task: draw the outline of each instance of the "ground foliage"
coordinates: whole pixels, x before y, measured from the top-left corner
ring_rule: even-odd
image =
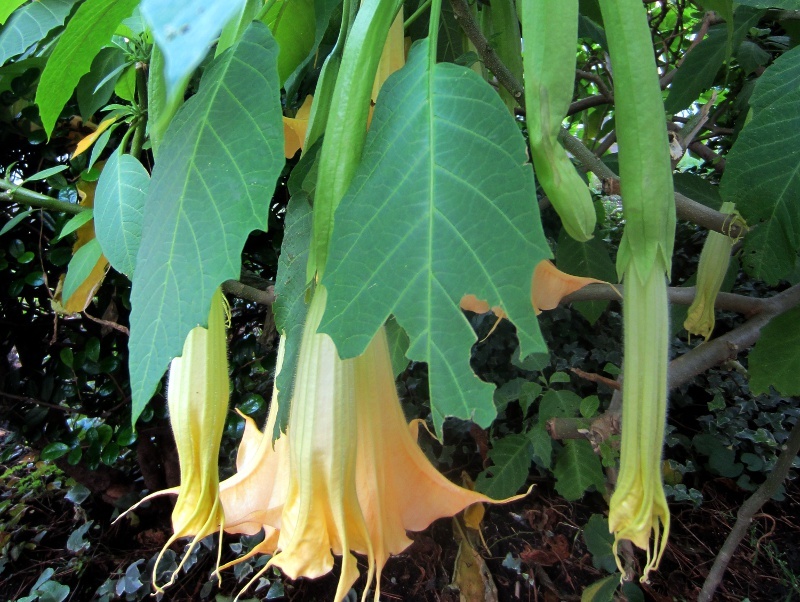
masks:
[[[72,215],[3,202],[3,223],[14,223],[0,235],[0,429],[0,598],[11,600],[147,599],[155,556],[170,534],[170,502],[161,499],[138,511],[133,522],[111,522],[143,493],[178,484],[179,474],[161,385],[132,428],[127,332],[117,326],[130,324],[130,281],[112,269],[84,313],[55,317],[56,287],[72,257],[76,234],[58,237]],[[595,454],[586,440],[552,441],[544,428],[547,417],[593,418],[607,409],[622,365],[620,307],[616,301],[591,301],[545,312],[538,322],[549,352],[521,360],[515,328],[489,314],[467,314],[478,339],[471,353],[471,367],[484,380],[499,386],[493,397],[498,417],[488,430],[454,419],[447,423],[443,445],[423,436],[423,449],[451,479],[459,481],[464,473],[501,496],[533,483],[533,494],[514,504],[489,509],[483,521],[484,555],[501,599],[580,599],[582,591],[615,573],[605,518],[604,475],[612,474],[617,452],[613,436]],[[749,390],[747,357],[740,356],[683,384],[671,394],[665,474],[674,527],[662,567],[647,585],[628,585],[620,591],[628,600],[694,599],[743,502],[771,470],[792,425],[800,418],[796,401],[761,383],[757,397]],[[651,28],[664,72],[687,56],[664,95],[677,132],[708,102],[714,109],[677,166],[676,189],[717,210],[722,163],[739,136],[780,129],[764,98],[774,96],[787,133],[800,131],[795,93],[756,83],[776,59],[782,60],[774,74],[793,82],[800,20],[775,10],[721,2],[651,2]],[[136,19],[126,21],[135,44],[105,47],[63,108],[48,107],[49,140],[34,101],[45,61],[76,4],[57,0],[52,22],[20,16],[2,26],[0,49],[10,61],[0,69],[0,163],[16,182],[59,164],[68,169],[25,184],[28,189],[72,203],[78,202],[78,181],[98,180],[92,164],[118,146],[126,130],[112,127],[95,154],[66,161],[78,141],[93,132],[77,115],[89,118],[110,101],[134,108],[135,100],[120,83],[134,75],[139,45],[148,43]],[[800,597],[800,555],[795,544],[800,525],[798,482],[790,479],[754,520],[718,592],[718,600],[788,600]],[[798,243],[775,214],[784,210],[797,214],[797,203],[782,195],[778,203],[740,208],[751,223],[767,219],[739,245],[726,290],[751,297],[769,297],[799,281],[795,260]],[[232,406],[263,424],[272,390],[277,337],[271,311],[251,300],[233,297],[230,349]],[[595,2],[581,2],[579,70],[569,128],[614,169],[613,117],[608,90],[613,84],[604,59],[605,37]],[[414,544],[385,569],[381,588],[388,600],[459,600],[451,586],[458,549],[451,520],[442,520],[414,537]],[[544,232],[560,268],[606,279],[623,229],[617,198],[596,196],[600,225],[591,252],[578,253],[562,232],[558,217],[542,203]],[[268,233],[253,231],[243,246],[241,282],[263,290],[276,280],[288,192],[287,183],[297,160],[287,160],[269,208]],[[228,600],[266,562],[263,557],[236,566],[218,587],[212,576],[216,543],[209,537],[186,564],[186,573],[164,600]],[[291,584],[270,571],[255,590],[259,599],[330,600],[337,577]],[[679,220],[672,276],[672,286],[691,286],[706,230]],[[431,418],[427,365],[414,362],[397,379],[406,415]],[[298,107],[320,73],[304,56],[279,68],[285,109]],[[445,6],[440,58],[472,66],[478,56],[464,44],[457,22]],[[231,475],[244,420],[230,412],[221,449],[221,477]],[[698,345],[681,327],[686,309],[675,305],[672,314],[672,356],[679,356]],[[753,200],[765,194],[747,168],[737,172],[735,194]],[[258,539],[225,537],[223,560],[231,560],[256,544]],[[320,19],[309,26],[324,53],[331,49],[336,31]],[[745,320],[740,314],[718,312],[715,336],[727,333]],[[192,95],[197,92],[210,57],[191,78],[168,82]],[[796,151],[782,146],[776,174],[797,166]],[[161,571],[174,570],[183,547],[175,545]],[[407,28],[415,39],[425,35],[426,15]],[[336,14],[335,3],[316,2],[321,15]],[[22,33],[16,50],[5,33],[13,27]],[[574,368],[607,379],[599,383],[570,372]],[[767,153],[750,139],[740,152]],[[694,34],[705,27],[709,35],[691,48]],[[524,113],[516,113],[517,125],[525,132]],[[150,172],[150,149],[141,158]],[[750,105],[755,125],[746,130]]]

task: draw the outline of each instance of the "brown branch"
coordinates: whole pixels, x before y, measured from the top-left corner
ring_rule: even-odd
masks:
[[[92,321],[107,327],[118,331],[126,335],[126,336],[130,336],[130,332],[128,328],[115,322],[95,317],[84,311],[83,315]]]
[[[223,283],[222,288],[225,293],[263,305],[272,305],[275,301],[274,285],[270,285],[264,290],[245,284],[236,280],[228,280]]]
[[[796,285],[770,298],[752,298],[728,294],[723,302],[743,310],[747,309],[752,316],[743,324],[723,335],[708,342],[702,343],[690,351],[670,362],[668,384],[670,390],[681,386],[699,374],[730,359],[736,358],[738,354],[755,344],[759,337],[762,329],[772,319],[800,305],[800,285]],[[594,419],[587,426],[585,420],[581,422],[575,419],[553,418],[548,423],[548,431],[562,439],[589,438],[592,442],[598,434],[618,434],[618,430],[621,408],[610,409]],[[670,298],[674,293],[680,293],[681,301],[685,301],[687,296],[685,290],[693,293],[693,289],[670,289]],[[608,431],[607,424],[616,425],[617,431]],[[607,285],[589,285],[593,287],[604,287]]]
[[[800,420],[798,420],[792,429],[788,439],[774,467],[769,473],[765,481],[743,504],[738,511],[736,523],[721,548],[708,574],[698,598],[698,602],[708,602],[713,599],[715,591],[721,582],[728,565],[736,549],[746,534],[755,515],[767,501],[771,499],[787,476],[800,449]]]
[[[13,400],[32,403],[32,404],[60,411],[69,414],[80,414],[83,413],[79,410],[68,407],[58,405],[47,402],[26,396],[15,395],[0,391],[0,396]]]
[[[613,389],[621,389],[621,383],[616,380],[608,378],[598,374],[586,372],[577,368],[571,368],[570,371],[580,378],[592,382],[601,383],[606,385]]]

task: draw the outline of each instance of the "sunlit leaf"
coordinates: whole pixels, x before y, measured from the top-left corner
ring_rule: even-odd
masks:
[[[9,19],[0,32],[0,64],[5,63],[8,59],[23,53],[31,46],[42,39],[53,29],[63,24],[75,3],[75,0],[39,0],[29,3],[15,12]],[[15,2],[18,6],[22,2]]]

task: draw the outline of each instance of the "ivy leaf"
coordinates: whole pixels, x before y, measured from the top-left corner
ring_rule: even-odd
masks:
[[[501,499],[509,497],[517,493],[524,484],[528,475],[532,454],[532,445],[530,440],[525,434],[513,434],[495,441],[488,455],[494,465],[480,474],[476,482],[476,489],[494,499]]]
[[[287,427],[290,404],[293,395],[294,379],[307,310],[305,295],[307,289],[306,268],[312,228],[312,213],[307,196],[303,191],[292,196],[287,208],[283,241],[279,260],[275,287],[276,299],[273,308],[277,330],[286,337],[283,363],[277,378],[279,412],[276,421],[273,436],[277,437],[281,431],[285,431]]]
[[[75,3],[75,0],[39,0],[28,4],[15,12],[0,32],[0,64],[4,63],[10,58],[24,53],[29,47],[43,39],[50,31],[63,24]]]
[[[580,499],[588,488],[593,485],[601,492],[606,484],[599,457],[593,451],[590,443],[584,439],[578,440],[567,440],[557,457],[553,472],[556,479],[555,489],[568,501],[574,501]]]
[[[755,395],[768,392],[769,386],[773,386],[781,395],[788,396],[800,395],[800,308],[796,308],[771,320],[762,330],[761,336],[749,356],[750,388]]]
[[[242,10],[245,0],[205,0],[201,2],[194,0],[143,0],[141,4],[141,13],[152,29],[154,39],[164,56],[164,74],[167,98],[173,97],[181,82],[190,76],[206,55],[212,42],[217,38],[228,21]]]
[[[242,248],[249,233],[258,228],[266,230],[269,204],[276,181],[284,165],[282,117],[276,64],[278,49],[265,24],[253,22],[240,41],[223,54],[204,72],[198,93],[183,105],[167,129],[150,183],[131,299],[130,373],[132,386],[134,422],[153,392],[170,361],[181,352],[185,337],[194,326],[206,324],[213,293],[224,280],[240,277]]]
[[[519,129],[495,91],[472,70],[453,64],[438,64],[430,71],[427,39],[413,46],[407,65],[384,83],[358,171],[335,213],[334,235],[323,283],[328,287],[328,305],[320,330],[332,336],[343,359],[361,354],[382,323],[392,314],[409,335],[408,359],[428,362],[433,422],[439,435],[446,416],[457,416],[487,427],[496,416],[491,384],[479,380],[469,367],[470,349],[477,337],[458,306],[463,295],[472,293],[492,306],[501,305],[516,325],[524,356],[545,349],[530,302],[530,282],[535,265],[550,254],[540,226],[533,175]]]
[[[95,228],[97,238],[109,263],[118,271],[130,277],[133,275],[136,258],[140,245],[144,207],[150,182],[149,174],[138,160],[131,155],[122,154],[118,148],[109,158],[105,164],[97,185],[94,202]]]
[[[46,133],[50,137],[59,114],[83,75],[89,71],[94,58],[100,50],[111,38],[120,22],[131,14],[140,0],[86,0],[80,6],[61,35],[42,73],[36,94],[35,101],[39,108],[41,120]]]
[[[726,168],[720,187],[723,200],[736,203],[738,209],[751,226],[758,226],[744,240],[743,263],[748,273],[773,285],[788,274],[794,266],[797,250],[800,246],[800,205],[796,202],[800,192],[800,163],[794,150],[800,145],[800,46],[780,56],[757,82],[750,100],[754,116],[743,129],[728,156]]]

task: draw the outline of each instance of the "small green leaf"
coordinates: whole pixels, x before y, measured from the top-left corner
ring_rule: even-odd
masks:
[[[68,551],[76,554],[90,548],[90,543],[83,538],[94,523],[90,520],[85,523],[73,531],[68,538],[66,546]]]
[[[20,212],[7,222],[0,230],[0,236],[1,236],[9,231],[26,218],[35,210],[33,209],[28,209],[28,210]]]
[[[118,271],[131,277],[133,273],[137,254],[140,246],[143,214],[150,182],[149,174],[137,159],[117,149],[109,158],[104,167],[97,185],[94,204],[96,236],[109,263]]]
[[[592,449],[591,444],[585,439],[578,440],[567,440],[557,458],[553,471],[556,481],[556,491],[570,502],[580,499],[588,488],[593,485],[600,491],[604,491],[605,479],[599,459]]]
[[[542,398],[539,408],[539,423],[542,424],[551,418],[560,417],[573,417],[578,414],[582,400],[578,395],[571,391],[567,390],[555,390],[551,389],[546,392]]]
[[[569,375],[564,372],[557,371],[552,374],[549,380],[549,384],[551,385],[555,383],[569,383],[570,379]]]
[[[591,584],[585,588],[581,596],[581,602],[612,602],[615,593],[620,585],[620,575],[616,573]]]
[[[182,106],[170,124],[162,141],[149,188],[131,296],[130,370],[134,421],[148,401],[171,360],[180,353],[186,336],[193,327],[207,323],[212,294],[223,281],[240,277],[242,249],[249,233],[256,229],[266,230],[269,205],[275,183],[285,163],[282,114],[276,64],[278,48],[265,25],[254,21],[240,41],[215,60],[204,72],[199,91]]]
[[[78,249],[69,263],[62,293],[63,302],[66,303],[73,294],[89,276],[103,253],[98,240],[94,238]]]
[[[9,59],[25,52],[29,47],[43,39],[50,31],[63,24],[75,3],[75,0],[39,0],[30,3],[16,11],[0,31],[0,66]],[[15,3],[18,7],[22,2],[15,1],[9,4],[3,4],[1,13],[10,14],[9,7],[13,12]]]
[[[140,0],[85,0],[80,6],[61,35],[42,73],[37,90],[35,101],[39,108],[40,115],[44,129],[49,138],[52,132],[56,121],[62,109],[71,96],[82,76],[89,71],[94,58],[103,46],[107,44],[120,22],[132,12]]]
[[[66,347],[61,349],[60,354],[60,358],[63,363],[70,368],[73,368],[74,357],[73,352],[71,348]]]
[[[516,494],[526,481],[531,461],[532,443],[525,434],[513,434],[495,441],[488,455],[494,465],[481,473],[476,482],[476,489],[494,499],[502,499]]]
[[[57,165],[50,168],[45,169],[27,178],[24,182],[27,182],[44,180],[54,175],[62,172],[68,169],[69,165]]]
[[[103,448],[101,455],[101,461],[108,466],[112,466],[118,459],[120,450],[119,446],[115,443],[111,442]]]
[[[604,570],[610,573],[615,572],[617,568],[612,546],[615,537],[609,532],[608,520],[604,516],[597,514],[593,514],[589,519],[583,530],[583,537],[589,551],[592,555],[592,563],[595,568]]]
[[[49,444],[43,448],[40,454],[40,458],[43,460],[54,460],[59,458],[66,454],[70,449],[70,447],[64,443],[60,442],[55,442],[50,444]]]
[[[494,419],[493,386],[478,379],[469,366],[470,349],[477,337],[458,306],[462,297],[471,293],[493,305],[501,305],[516,326],[523,356],[546,350],[530,302],[530,282],[535,264],[550,254],[539,220],[533,175],[518,126],[492,87],[470,69],[443,62],[430,69],[427,39],[413,46],[407,65],[384,84],[367,139],[361,163],[348,190],[335,212],[335,226],[323,282],[328,288],[328,305],[319,330],[332,336],[342,357],[353,357],[362,352],[391,313],[410,336],[409,359],[428,362],[431,404],[434,426],[439,434],[446,416],[457,416],[486,426]],[[466,156],[481,156],[481,161],[465,161]]]
[[[582,417],[586,418],[590,418],[596,415],[600,405],[600,401],[597,395],[592,395],[585,398],[581,401],[580,408],[580,412]]]
[[[249,393],[241,400],[237,407],[241,412],[247,415],[253,415],[260,411],[266,407],[266,403],[263,397],[256,393]]]
[[[528,436],[533,446],[534,459],[544,467],[549,470],[552,462],[552,439],[544,424],[537,422],[528,432]]]
[[[800,396],[800,308],[796,308],[772,319],[761,331],[761,336],[749,354],[750,389],[755,394],[767,393],[770,386],[774,387],[782,396]]]
[[[66,223],[58,236],[53,240],[56,242],[74,232],[79,228],[93,219],[93,210],[90,209],[77,214]]]

